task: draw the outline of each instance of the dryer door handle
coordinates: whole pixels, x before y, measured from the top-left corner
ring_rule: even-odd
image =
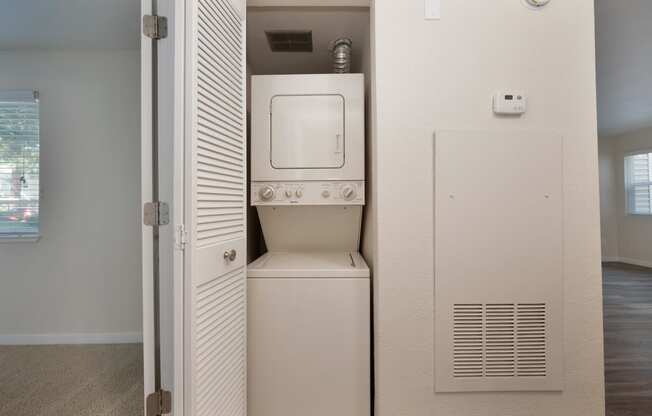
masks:
[[[337,135],[336,133],[336,143],[335,154],[339,154],[342,153],[341,147],[342,147],[341,143],[341,139],[342,135],[338,133]]]

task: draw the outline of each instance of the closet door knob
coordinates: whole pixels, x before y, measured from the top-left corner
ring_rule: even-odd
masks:
[[[235,249],[231,249],[224,252],[223,257],[225,260],[230,262],[235,260],[237,256],[237,253]]]

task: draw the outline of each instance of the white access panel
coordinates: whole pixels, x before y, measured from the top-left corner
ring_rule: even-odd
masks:
[[[345,155],[344,114],[344,97],[340,95],[277,95],[271,99],[271,165],[277,169],[289,169],[306,168],[310,169],[339,168],[343,167]]]
[[[563,189],[562,173],[563,141],[556,133],[536,131],[499,132],[495,131],[438,131],[435,136],[434,157],[435,209],[434,213],[435,257],[435,383],[437,392],[502,391],[557,391],[563,388]]]
[[[248,416],[370,416],[370,278],[330,278],[305,276],[301,278],[248,278],[248,324],[249,328],[248,349]]]

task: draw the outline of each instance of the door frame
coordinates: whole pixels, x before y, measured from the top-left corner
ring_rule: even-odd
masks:
[[[170,204],[170,223],[160,228],[159,244],[160,262],[159,282],[160,350],[160,372],[161,388],[172,393],[172,416],[183,416],[185,407],[184,364],[186,347],[184,343],[186,296],[185,267],[186,247],[185,204],[186,182],[185,176],[186,146],[186,102],[185,98],[186,78],[185,70],[186,50],[186,1],[164,0],[141,0],[141,15],[152,14],[155,9],[158,15],[167,17],[168,23],[167,37],[158,41],[158,140],[159,200]],[[153,234],[152,227],[142,225],[143,329],[144,399],[156,389],[155,374],[156,369],[155,354],[156,349],[154,306]],[[152,153],[153,147],[153,89],[152,40],[144,36],[141,31],[141,203],[152,201],[153,161]],[[242,14],[246,17],[246,0],[230,0]],[[242,83],[246,86],[246,75]],[[246,103],[246,89],[243,99]]]
[[[168,67],[170,95],[163,97],[169,119],[173,121],[173,127],[170,131],[169,141],[172,151],[173,164],[170,171],[171,203],[173,213],[170,245],[173,249],[173,262],[169,278],[172,283],[169,287],[171,302],[170,306],[172,327],[169,332],[166,345],[170,366],[168,373],[163,379],[165,383],[171,386],[173,399],[173,416],[184,416],[184,347],[183,336],[185,329],[184,319],[185,285],[185,257],[186,253],[185,201],[185,110],[184,90],[185,70],[185,1],[159,0],[167,4],[167,12],[172,23],[169,33],[171,50],[162,56],[164,60],[163,65]]]
[[[142,252],[141,263],[142,271],[143,357],[143,373],[144,389],[143,406],[145,410],[147,394],[154,392],[156,366],[154,349],[156,344],[154,332],[154,287],[153,282],[154,276],[153,261],[153,228],[144,225],[142,221],[143,215],[142,208],[144,204],[152,200],[153,162],[152,152],[153,138],[152,120],[153,116],[152,95],[152,46],[150,41],[143,35],[142,16],[152,14],[153,6],[152,0],[141,0],[141,40],[140,44],[141,62],[141,205],[141,238]]]
[[[161,389],[172,392],[172,415],[182,416],[184,407],[183,368],[184,251],[185,247],[184,222],[184,83],[184,24],[185,1],[168,0],[141,0],[141,15],[154,14],[166,17],[168,22],[167,38],[157,40],[158,90],[157,94],[158,112],[157,128],[158,132],[158,166],[159,200],[168,204],[170,209],[170,223],[159,228],[159,277],[160,361],[159,365]],[[153,264],[154,248],[152,227],[142,225],[143,330],[143,353],[144,399],[156,390],[156,345],[155,332],[154,269]],[[152,201],[153,191],[153,85],[152,40],[143,35],[141,30],[141,186],[142,204]]]

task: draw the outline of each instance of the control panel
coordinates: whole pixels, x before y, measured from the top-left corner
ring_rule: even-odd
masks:
[[[299,182],[253,182],[251,190],[251,205],[364,205],[365,199],[364,181],[303,181]]]

